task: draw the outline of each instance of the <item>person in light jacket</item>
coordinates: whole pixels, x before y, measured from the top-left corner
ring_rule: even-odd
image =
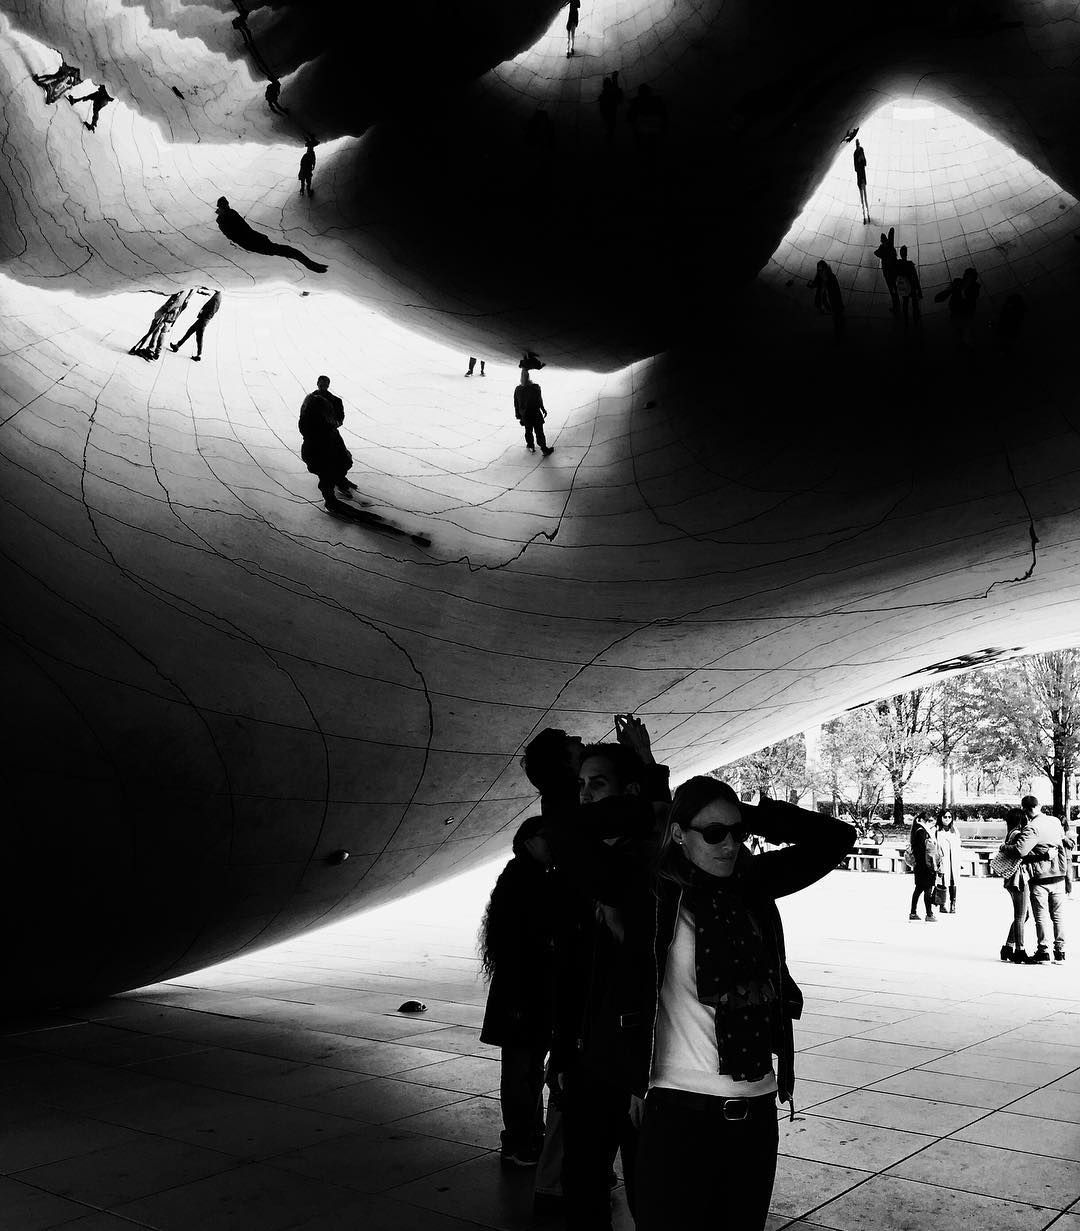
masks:
[[[941,914],[956,914],[957,886],[960,875],[960,861],[962,853],[962,844],[960,834],[955,830],[952,809],[945,809],[938,818],[936,839],[938,847],[938,883],[946,889],[949,904],[947,909],[943,903],[940,909]]]

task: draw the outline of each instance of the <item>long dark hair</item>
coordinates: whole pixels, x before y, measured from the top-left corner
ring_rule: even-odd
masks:
[[[485,909],[478,932],[478,953],[483,977],[488,981],[494,976],[498,957],[505,943],[505,937],[516,932],[515,924],[523,909],[528,910],[532,904],[522,900],[520,874],[527,865],[535,862],[525,849],[525,842],[537,835],[545,823],[543,817],[535,816],[529,818],[520,825],[513,838],[513,858],[505,865],[494,886]],[[541,869],[538,864],[536,870],[539,875]]]
[[[690,883],[691,863],[673,837],[673,827],[676,823],[685,830],[701,810],[713,802],[722,801],[739,806],[740,801],[734,789],[726,783],[710,776],[695,776],[680,785],[675,791],[657,856],[657,874],[662,878],[684,886]]]

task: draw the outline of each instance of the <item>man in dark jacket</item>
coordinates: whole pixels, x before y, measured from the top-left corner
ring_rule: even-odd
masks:
[[[216,315],[220,308],[222,297],[221,291],[215,291],[202,306],[195,320],[178,342],[170,344],[170,348],[175,354],[193,333],[196,341],[196,354],[192,357],[192,361],[201,361],[204,333],[209,323]]]
[[[526,446],[530,452],[535,452],[534,438],[540,446],[543,456],[548,456],[555,450],[547,445],[543,424],[547,414],[543,403],[541,387],[530,379],[528,368],[523,367],[519,384],[514,393],[514,404],[515,416],[524,428],[525,434]]]
[[[357,486],[347,479],[347,474],[353,463],[353,459],[342,438],[339,429],[344,419],[343,402],[329,391],[329,378],[324,375],[318,377],[316,390],[306,396],[302,405],[298,425],[303,441],[301,456],[309,471],[317,476],[319,489],[329,512],[340,512],[342,505],[335,495],[335,490],[348,497]]]
[[[1038,944],[1034,962],[1045,963],[1051,960],[1047,937],[1052,927],[1054,941],[1054,962],[1065,962],[1065,929],[1066,865],[1065,836],[1061,823],[1056,817],[1041,813],[1036,796],[1029,795],[1020,800],[1025,822],[1012,845],[1022,858],[1027,871],[1032,913],[1034,917]]]

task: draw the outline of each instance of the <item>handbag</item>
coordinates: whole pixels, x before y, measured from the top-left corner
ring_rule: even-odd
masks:
[[[933,904],[938,908],[942,909],[946,906],[947,898],[946,886],[942,883],[937,883],[934,888],[932,898]]]
[[[989,864],[992,874],[1006,879],[1013,875],[1021,864],[1022,860],[1018,853],[1014,851],[1000,851],[990,859]]]

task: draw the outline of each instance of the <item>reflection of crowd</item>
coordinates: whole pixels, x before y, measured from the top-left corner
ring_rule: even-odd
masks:
[[[527,746],[522,767],[540,794],[540,813],[519,828],[512,858],[495,885],[482,930],[481,953],[491,982],[482,1040],[502,1047],[503,1165],[537,1168],[537,1204],[561,1204],[569,1228],[609,1229],[613,1160],[621,1152],[627,1200],[639,1231],[714,1222],[716,1160],[740,1182],[730,1192],[729,1227],[764,1228],[777,1161],[777,1101],[793,1105],[794,1057],[792,1021],[800,1015],[803,999],[785,963],[783,931],[775,901],[826,876],[852,847],[856,831],[846,823],[776,801],[744,805],[729,786],[711,777],[693,777],[670,795],[666,767],[655,764],[645,726],[629,715],[615,718],[617,742],[589,745],[554,728],[543,731]],[[542,1119],[542,1081],[550,1090],[546,1126]],[[750,851],[754,839],[785,849]]]

